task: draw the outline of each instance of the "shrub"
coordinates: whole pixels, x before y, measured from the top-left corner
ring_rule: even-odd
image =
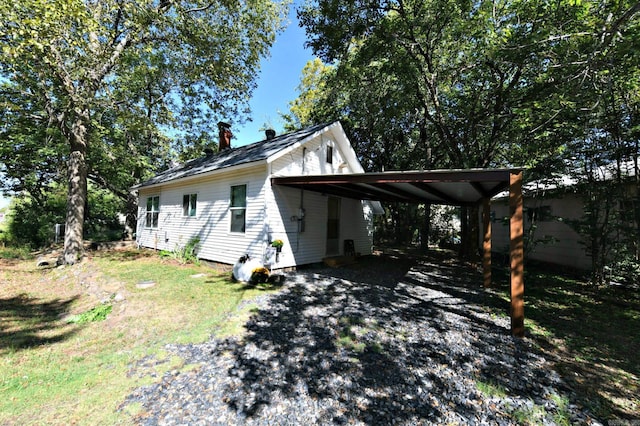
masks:
[[[200,241],[200,237],[192,237],[183,247],[177,244],[173,251],[162,250],[159,254],[162,257],[168,257],[172,258],[176,260],[182,264],[192,263],[198,265],[200,261],[197,256],[197,251],[199,247]]]

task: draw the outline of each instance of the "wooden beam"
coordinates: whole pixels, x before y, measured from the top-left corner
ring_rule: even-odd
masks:
[[[320,185],[321,190],[320,192],[332,193],[332,194],[355,199],[363,199],[384,201],[393,202],[402,201],[404,199],[393,194],[384,193],[372,187],[357,184],[355,185]],[[303,186],[300,187],[304,187],[310,190],[314,190],[315,185]]]
[[[511,331],[514,336],[519,337],[523,337],[525,332],[524,325],[524,246],[522,180],[522,171],[515,171],[510,174],[509,196],[510,218],[510,274],[511,308]]]
[[[435,203],[439,203],[441,200],[445,203],[456,205],[461,205],[460,201],[449,195],[433,187],[427,183],[423,182],[414,182],[410,184],[426,192],[439,198],[440,200],[434,200]]]
[[[485,288],[490,287],[492,283],[491,264],[491,231],[492,233],[491,224],[491,206],[489,197],[483,200],[483,212],[482,216],[483,220],[483,283]]]
[[[471,186],[478,192],[478,194],[484,198],[486,198],[490,196],[490,195],[485,189],[482,185],[482,184],[476,181],[472,181],[474,182],[470,182]]]

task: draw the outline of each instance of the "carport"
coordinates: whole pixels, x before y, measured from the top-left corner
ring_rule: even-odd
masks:
[[[491,236],[490,199],[500,193],[509,190],[510,222],[510,287],[511,309],[511,331],[514,336],[524,337],[524,268],[522,170],[518,169],[482,169],[411,171],[330,175],[318,175],[275,177],[271,179],[272,185],[282,185],[332,195],[362,200],[417,203],[442,204],[460,206],[482,206],[483,238],[483,283],[485,287],[491,286]]]

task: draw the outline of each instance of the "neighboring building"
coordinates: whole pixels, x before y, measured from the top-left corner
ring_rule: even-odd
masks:
[[[231,135],[229,125],[220,122],[220,144],[217,154],[208,149],[204,156],[168,170],[135,187],[139,192],[139,209],[136,239],[140,246],[163,250],[173,250],[184,245],[195,236],[200,239],[198,257],[231,265],[246,253],[278,268],[320,262],[324,257],[344,254],[345,240],[352,240],[356,252],[363,255],[372,253],[373,233],[372,213],[382,213],[379,203],[334,196],[271,184],[271,177],[360,173],[364,172],[339,122],[326,125],[320,125],[279,136],[268,129],[265,140],[233,149],[230,145]],[[284,245],[276,260],[270,245],[273,240],[282,240]]]
[[[575,230],[575,223],[584,219],[584,202],[581,193],[585,185],[568,176],[564,176],[548,182],[532,182],[524,186],[523,191],[526,258],[559,265],[579,270],[591,269],[592,261],[583,237]],[[493,199],[491,204],[493,252],[509,253],[508,197],[504,194]],[[636,174],[635,162],[629,162],[622,165],[623,182],[619,190],[628,196],[616,203],[615,208],[640,213],[640,202],[637,185],[633,178]],[[594,177],[597,183],[612,180],[611,169],[601,168]]]

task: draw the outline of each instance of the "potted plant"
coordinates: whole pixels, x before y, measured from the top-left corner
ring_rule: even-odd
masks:
[[[270,273],[268,269],[264,267],[259,267],[252,270],[252,273],[250,281],[253,284],[265,283],[268,281]]]
[[[275,240],[271,242],[271,244],[272,247],[276,248],[276,252],[279,253],[280,253],[284,244],[282,240],[278,239]]]

